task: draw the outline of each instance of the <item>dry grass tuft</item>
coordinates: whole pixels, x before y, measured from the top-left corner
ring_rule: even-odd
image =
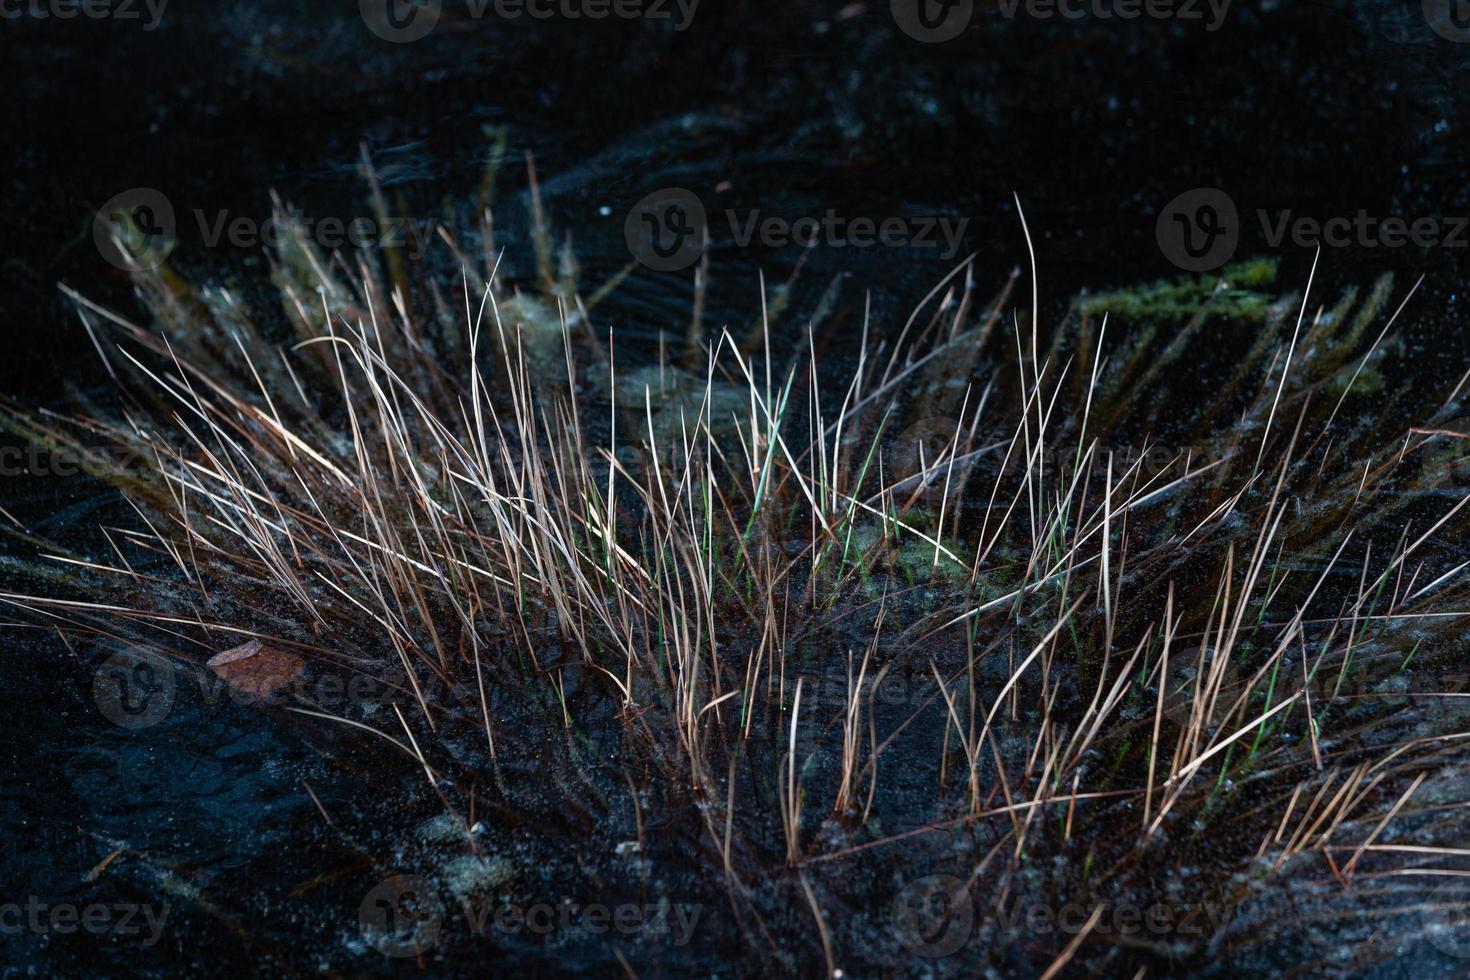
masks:
[[[228,291],[193,288],[165,270],[135,275],[146,327],[70,293],[128,401],[117,415],[14,414],[28,436],[86,451],[103,443],[149,465],[115,475],[138,523],[109,531],[110,558],[53,554],[88,577],[87,596],[7,594],[6,601],[70,637],[145,635],[194,664],[248,636],[326,669],[368,674],[403,692],[417,710],[340,718],[397,746],[453,811],[536,812],[548,835],[590,833],[631,798],[645,855],[662,856],[643,824],[695,829],[752,959],[849,970],[907,961],[913,945],[885,914],[919,868],[955,874],[981,908],[979,936],[943,963],[1024,962],[1037,969],[1189,960],[1270,936],[1273,922],[1226,922],[1200,939],[1179,928],[1127,940],[1106,926],[1117,902],[1239,902],[1324,875],[1340,890],[1402,880],[1401,903],[1457,860],[1445,844],[1466,804],[1450,775],[1470,735],[1438,677],[1462,648],[1470,587],[1448,539],[1465,528],[1465,494],[1451,479],[1464,449],[1443,405],[1365,403],[1353,383],[1378,367],[1404,304],[1388,279],[1327,309],[1307,293],[1286,297],[1244,335],[1203,305],[1171,336],[1122,327],[1086,302],[1046,325],[1012,307],[1013,279],[983,303],[968,262],[948,274],[898,331],[864,328],[840,384],[818,363],[813,332],[788,356],[777,355],[767,323],[751,339],[696,331],[661,363],[620,368],[571,280],[552,274],[542,232],[541,291],[513,292],[444,234],[462,270],[459,292],[413,278],[396,256],[324,257],[302,237],[277,252],[271,271],[297,342],[278,348]],[[1094,909],[1081,930],[1013,948],[1004,911],[1039,901]]]

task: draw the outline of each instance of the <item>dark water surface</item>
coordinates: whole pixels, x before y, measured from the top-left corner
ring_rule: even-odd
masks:
[[[509,133],[497,214],[511,246],[525,241],[525,151],[533,151],[552,226],[571,236],[589,284],[610,278],[628,262],[622,219],[633,202],[664,186],[690,187],[711,207],[770,215],[935,216],[968,220],[959,257],[947,261],[928,249],[814,250],[793,305],[809,310],[839,272],[842,301],[856,311],[871,290],[877,330],[886,330],[966,253],[978,252],[977,280],[997,286],[1027,257],[1012,194],[1019,196],[1037,249],[1044,304],[1059,310],[1071,294],[1175,275],[1154,237],[1158,211],[1179,192],[1205,185],[1227,190],[1247,219],[1239,254],[1278,255],[1284,287],[1305,283],[1312,251],[1264,241],[1254,213],[1452,217],[1470,210],[1466,142],[1470,129],[1470,48],[1434,36],[1416,5],[1235,2],[1217,32],[1196,23],[1011,20],[981,11],[966,34],[943,46],[916,42],[896,29],[886,4],[703,4],[685,32],[645,23],[445,22],[423,42],[392,45],[369,34],[352,3],[171,3],[157,31],[111,21],[0,21],[0,128],[6,148],[0,389],[19,402],[60,404],[69,384],[87,390],[104,379],[83,332],[57,296],[58,281],[127,308],[128,286],[91,245],[92,209],[128,187],[162,190],[183,217],[176,266],[223,284],[265,276],[258,249],[205,246],[191,212],[266,218],[272,188],[310,214],[348,219],[369,213],[355,166],[363,143],[408,213],[428,217],[477,190],[495,126]],[[106,650],[70,650],[42,634],[11,631],[0,669],[8,716],[0,822],[5,844],[3,900],[113,904],[173,899],[162,940],[25,931],[5,937],[7,973],[222,973],[260,965],[310,974],[320,967],[302,936],[352,943],[363,863],[346,836],[390,849],[403,809],[435,813],[399,784],[419,777],[408,768],[366,776],[339,757],[365,750],[297,737],[294,729],[183,678],[174,710],[158,726],[132,733],[99,714],[91,679]],[[1324,302],[1341,286],[1394,270],[1403,284],[1427,277],[1403,328],[1425,384],[1447,386],[1464,370],[1465,248],[1324,249],[1318,271]],[[758,308],[758,274],[783,282],[800,249],[739,247],[715,218],[710,322],[748,325]],[[93,524],[111,509],[83,477],[0,477],[0,503],[46,534]],[[636,339],[688,324],[689,276],[635,275],[600,311],[599,326]],[[1456,965],[1424,949],[1402,950],[1419,975],[1450,975]],[[575,951],[560,957],[567,969],[601,969]],[[532,968],[554,952],[528,950],[516,965]],[[352,829],[328,833],[320,810]],[[334,868],[350,882],[316,881]]]

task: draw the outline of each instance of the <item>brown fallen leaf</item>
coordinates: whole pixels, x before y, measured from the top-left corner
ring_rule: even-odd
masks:
[[[256,638],[241,645],[222,652],[210,659],[207,664],[219,677],[238,690],[257,697],[268,697],[285,687],[302,674],[305,664],[303,659],[295,654],[267,645]]]

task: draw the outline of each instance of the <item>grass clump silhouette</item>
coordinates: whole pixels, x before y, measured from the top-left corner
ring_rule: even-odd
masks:
[[[1034,269],[1029,309],[1014,310],[1015,273],[985,302],[969,261],[945,277],[898,330],[863,329],[840,383],[819,366],[812,332],[780,355],[764,322],[746,337],[691,328],[688,345],[656,362],[622,367],[585,301],[569,257],[557,268],[536,204],[537,281],[517,291],[500,280],[489,218],[471,233],[482,259],[444,232],[460,282],[421,275],[393,251],[324,256],[300,233],[273,252],[270,275],[296,342],[277,346],[234,295],[141,267],[132,277],[150,322],[139,324],[69,291],[126,399],[123,411],[61,417],[13,410],[10,423],[41,442],[148,462],[112,475],[139,522],[107,534],[111,557],[54,553],[84,577],[85,594],[9,594],[6,599],[70,638],[144,637],[188,665],[253,636],[327,671],[367,675],[401,696],[389,710],[288,705],[316,725],[344,724],[421,778],[466,850],[514,855],[514,843],[579,860],[558,887],[596,891],[591,879],[660,880],[707,905],[688,955],[726,955],[734,965],[867,972],[926,960],[937,974],[1003,966],[1027,972],[1205,965],[1289,929],[1272,896],[1340,922],[1371,893],[1373,915],[1418,916],[1462,852],[1451,846],[1463,804],[1465,731],[1446,681],[1463,647],[1467,582],[1452,539],[1466,527],[1454,393],[1439,404],[1412,390],[1387,404],[1356,380],[1381,377],[1405,305],[1389,278],[1316,310],[1309,292],[1250,302],[1219,277],[1169,291],[1169,318],[1129,333],[1105,298],[1079,298],[1053,326],[1038,322]],[[1040,906],[1082,913],[1048,930],[1018,912]],[[1115,914],[1127,905],[1164,912],[1130,929]],[[624,963],[671,960],[629,942]],[[1250,289],[1260,293],[1274,271],[1253,263]]]

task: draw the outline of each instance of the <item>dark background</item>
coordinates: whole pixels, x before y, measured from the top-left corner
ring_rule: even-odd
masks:
[[[204,247],[190,212],[266,218],[272,188],[312,215],[351,218],[367,211],[355,168],[360,142],[371,149],[391,190],[424,216],[476,189],[488,148],[484,125],[508,126],[511,155],[504,186],[524,188],[520,153],[533,148],[557,231],[571,230],[591,282],[627,262],[621,220],[632,202],[662,185],[689,185],[711,203],[779,213],[944,214],[971,219],[964,246],[981,254],[977,275],[996,279],[1026,257],[1011,196],[1019,194],[1037,242],[1044,293],[1060,303],[1072,288],[1130,284],[1176,273],[1155,244],[1156,213],[1177,193],[1198,186],[1222,187],[1239,206],[1245,231],[1239,254],[1280,254],[1291,284],[1304,283],[1310,250],[1261,241],[1256,209],[1307,215],[1443,216],[1468,213],[1464,165],[1470,47],[1434,35],[1419,4],[1235,0],[1213,33],[1202,21],[1005,19],[994,4],[980,3],[966,33],[948,44],[922,44],[899,32],[886,2],[769,4],[704,0],[685,32],[647,21],[469,20],[463,0],[447,0],[439,28],[418,43],[389,44],[367,31],[355,3],[171,0],[156,31],[134,20],[0,20],[0,129],[6,140],[4,289],[0,291],[0,391],[46,400],[61,376],[90,377],[92,353],[54,288],[62,281],[105,299],[127,301],[123,277],[100,259],[89,234],[94,210],[119,191],[144,185],[166,193],[181,216],[175,264],[208,281],[248,277],[257,252]],[[1357,280],[1388,268],[1429,275],[1421,320],[1452,313],[1455,277],[1467,249],[1352,248],[1325,253],[1321,282]],[[916,300],[950,267],[933,256],[878,249],[833,261],[898,308]],[[778,254],[716,254],[715,281],[730,286],[731,311],[753,309],[757,268],[774,277],[795,260],[795,247]],[[688,300],[635,282],[614,326],[647,330]],[[505,199],[496,220],[519,221],[525,209]],[[1456,332],[1441,324],[1435,338],[1451,344]]]
[[[192,226],[192,210],[265,219],[272,188],[313,216],[348,219],[368,213],[356,167],[360,143],[368,146],[395,201],[426,217],[477,190],[489,147],[484,126],[507,127],[510,151],[496,222],[525,228],[524,151],[534,150],[552,223],[571,236],[592,285],[628,263],[622,220],[631,204],[661,186],[689,186],[715,207],[759,208],[766,214],[945,215],[970,218],[964,249],[978,251],[977,282],[998,286],[1026,254],[1012,195],[1020,196],[1036,244],[1044,303],[1060,306],[1075,289],[1118,287],[1178,274],[1155,242],[1157,213],[1180,192],[1203,185],[1224,188],[1240,208],[1245,228],[1238,255],[1278,255],[1284,288],[1305,285],[1311,250],[1261,241],[1256,209],[1314,216],[1465,216],[1470,47],[1434,35],[1419,4],[1235,0],[1217,32],[1197,22],[1005,19],[984,2],[963,36],[943,45],[918,43],[897,30],[887,4],[702,2],[688,31],[646,22],[471,22],[453,0],[435,33],[414,44],[388,44],[367,31],[354,2],[170,0],[157,31],[120,21],[0,19],[3,246],[0,258],[0,394],[24,406],[59,405],[106,377],[57,283],[133,312],[126,278],[103,260],[91,241],[94,210],[121,191],[146,185],[166,194],[180,214],[180,243],[170,262],[192,279],[245,287],[266,277],[258,249],[207,248]],[[246,709],[190,705],[144,739],[112,727],[92,704],[87,651],[65,651],[58,642],[12,642],[0,664],[10,736],[0,752],[0,836],[16,850],[4,869],[11,892],[82,901],[130,896],[124,874],[84,886],[82,876],[121,841],[156,854],[187,855],[189,879],[202,885],[252,861],[271,869],[310,848],[318,817],[300,782],[309,777],[330,809],[361,793]],[[1318,273],[1322,301],[1385,270],[1427,279],[1402,328],[1425,371],[1455,379],[1464,371],[1462,279],[1466,249],[1326,249]],[[814,291],[839,270],[873,296],[881,328],[920,298],[954,264],[911,249],[813,254],[807,279]],[[255,956],[195,910],[196,923],[169,931],[179,948],[113,961],[105,951],[28,935],[14,961],[129,972]],[[758,308],[757,272],[779,282],[797,259],[797,249],[740,250],[716,241],[711,320],[748,324]],[[44,532],[93,524],[98,487],[84,482],[2,477],[0,502]],[[645,335],[688,323],[689,276],[634,276],[600,314],[615,331]],[[524,242],[508,233],[509,262],[524,273]],[[312,930],[282,921],[283,943]]]

